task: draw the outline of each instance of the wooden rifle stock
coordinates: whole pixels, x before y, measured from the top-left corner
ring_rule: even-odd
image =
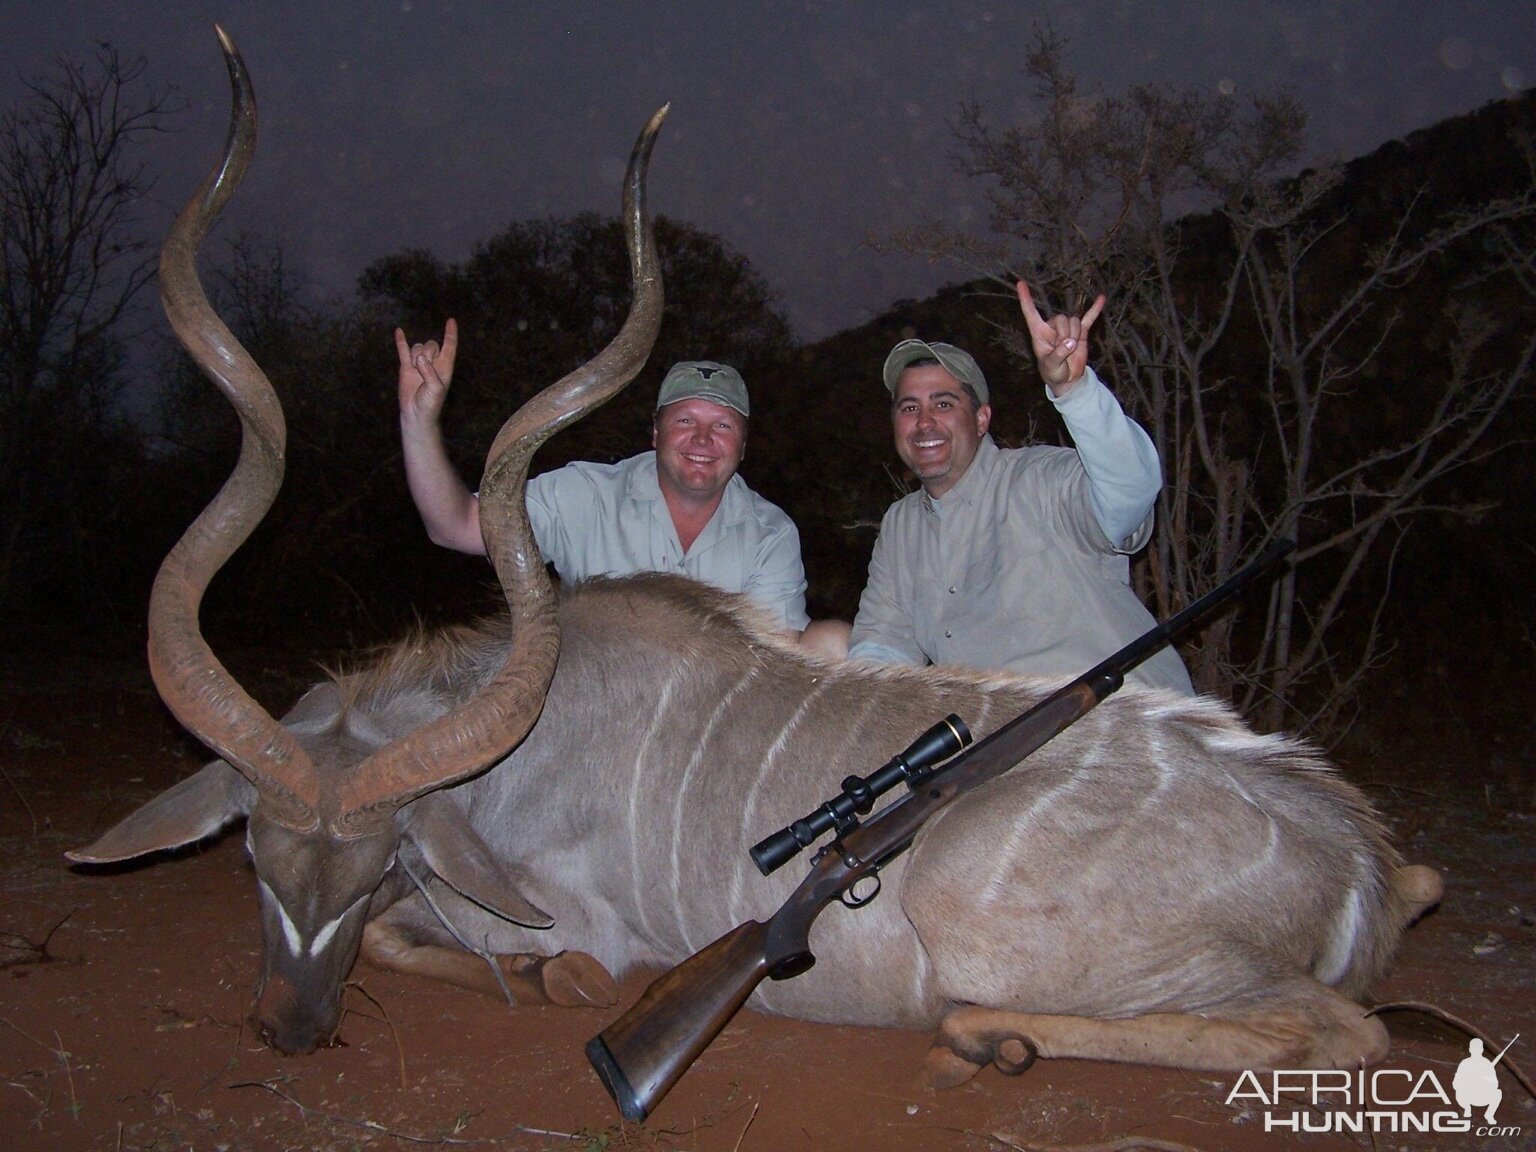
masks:
[[[653,981],[629,1012],[585,1045],[586,1055],[625,1119],[641,1121],[732,1019],[769,970],[765,946],[768,928],[756,920],[740,925]]]
[[[764,978],[787,979],[801,974],[816,963],[808,944],[809,927],[824,907],[904,851],[925,822],[959,795],[1009,770],[1092,709],[1122,684],[1124,675],[1230,599],[1295,547],[1293,542],[1281,539],[1223,584],[923,778],[906,794],[839,836],[815,858],[809,874],[768,922],[750,921],[735,928],[655,980],[624,1015],[585,1045],[587,1057],[626,1120],[643,1120],[730,1021]]]

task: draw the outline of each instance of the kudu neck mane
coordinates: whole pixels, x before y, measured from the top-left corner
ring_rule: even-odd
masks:
[[[563,662],[578,660],[590,672],[613,678],[653,675],[662,665],[688,661],[728,674],[757,670],[792,676],[858,678],[871,685],[892,685],[909,693],[913,701],[957,693],[988,696],[999,715],[982,727],[991,728],[1056,688],[1057,680],[948,667],[877,666],[830,663],[785,640],[769,617],[744,598],[671,574],[645,573],[619,578],[594,578],[560,588]],[[373,654],[365,666],[332,673],[346,708],[382,712],[403,698],[429,696],[445,711],[474,696],[498,672],[515,640],[508,618],[503,614],[472,624],[418,631]],[[1237,751],[1271,745],[1295,752],[1300,742],[1283,737],[1259,735],[1244,727],[1229,708],[1208,698],[1178,696],[1129,685],[1116,695],[1150,716],[1177,713],[1184,722],[1207,732],[1206,739]],[[638,659],[650,669],[635,668]]]
[[[681,577],[659,573],[645,573],[618,578],[598,577],[560,587],[560,612],[573,644],[607,646],[610,638],[644,636],[654,652],[746,663],[772,652],[776,658],[819,667],[819,661],[788,642],[777,632],[768,616],[744,599]],[[504,613],[470,624],[416,630],[402,639],[373,652],[362,667],[331,670],[345,707],[370,711],[383,710],[403,696],[428,692],[448,708],[474,696],[498,672],[515,640],[509,619]],[[633,651],[633,645],[620,640],[612,644],[615,651]]]

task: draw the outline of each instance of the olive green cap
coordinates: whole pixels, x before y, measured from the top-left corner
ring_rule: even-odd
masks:
[[[658,392],[656,409],[683,400],[697,397],[734,409],[745,417],[750,417],[747,389],[742,377],[734,368],[711,361],[678,362],[667,373]]]

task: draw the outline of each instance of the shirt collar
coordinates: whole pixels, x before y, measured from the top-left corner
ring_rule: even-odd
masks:
[[[625,492],[626,498],[644,503],[665,505],[659,484],[655,450],[649,450],[632,457]],[[720,502],[709,524],[724,527],[750,519],[752,514],[751,502],[746,495],[746,486],[738,472],[728,481]]]
[[[662,500],[659,484],[655,450],[639,453],[627,461],[625,495],[627,499],[645,503],[654,503]]]
[[[939,515],[940,505],[947,508],[971,505],[989,486],[989,478],[1000,456],[1000,451],[989,433],[981,438],[976,453],[966,471],[959,481],[941,497],[934,498],[923,489],[923,504],[931,514]]]

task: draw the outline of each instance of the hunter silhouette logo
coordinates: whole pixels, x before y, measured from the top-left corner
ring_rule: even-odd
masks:
[[[1461,1061],[1453,1079],[1453,1089],[1457,1103],[1463,1110],[1464,1116],[1470,1118],[1473,1108],[1485,1108],[1484,1121],[1490,1125],[1495,1124],[1495,1111],[1502,1099],[1502,1092],[1499,1087],[1495,1067],[1519,1037],[1518,1032],[1492,1061],[1483,1056],[1483,1040],[1474,1037],[1469,1043],[1469,1056]]]

